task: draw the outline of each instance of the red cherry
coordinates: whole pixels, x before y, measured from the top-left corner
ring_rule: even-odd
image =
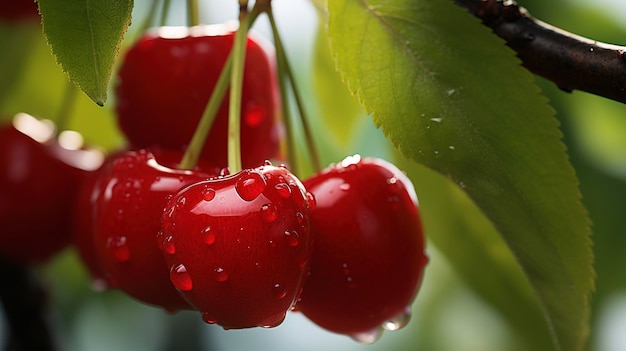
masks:
[[[220,325],[226,329],[254,327],[275,327],[281,323],[299,295],[312,249],[312,238],[309,231],[309,219],[310,207],[305,189],[299,180],[285,168],[266,165],[253,169],[248,169],[231,176],[195,183],[180,191],[169,201],[163,216],[163,252],[169,268],[171,281],[190,304],[200,311],[205,322]]]
[[[212,169],[208,173],[168,168],[182,159],[182,153],[162,150],[152,152],[144,150],[124,152],[113,157],[108,167],[102,169],[92,191],[91,200],[94,204],[94,243],[99,261],[111,285],[119,288],[139,300],[149,304],[160,306],[169,311],[189,308],[171,284],[164,260],[155,239],[161,229],[161,216],[168,199],[179,189],[190,183],[216,176],[218,170]]]
[[[381,328],[398,329],[408,322],[409,308],[419,287],[427,259],[424,253],[424,242],[416,195],[412,184],[408,178],[393,165],[383,160],[372,158],[362,159],[357,155],[345,159],[342,163],[328,168],[304,182],[307,189],[315,196],[316,206],[311,215],[311,230],[317,241],[312,256],[310,272],[297,308],[319,326],[337,333],[349,335],[362,342],[374,342],[380,334]]]
[[[72,209],[80,183],[90,170],[97,168],[104,158],[99,151],[77,149],[68,144],[67,137],[78,136],[67,131],[60,140],[56,138],[54,125],[50,122],[39,121],[30,115],[18,114],[13,120],[13,124],[3,126],[0,130],[0,229],[0,255],[13,261],[28,263],[40,263],[46,261],[68,245],[71,240]]]
[[[184,150],[194,132],[233,44],[234,29],[226,25],[211,25],[191,27],[162,27],[153,32],[148,32],[127,52],[119,71],[118,84],[116,88],[118,123],[132,145],[136,147],[149,147],[155,145],[171,149]],[[275,71],[275,59],[268,49],[266,43],[251,35],[247,42],[247,52],[242,94],[241,151],[243,166],[247,168],[255,167],[276,156],[281,132],[278,118],[280,102]],[[226,95],[208,136],[201,157],[215,165],[226,166],[227,160],[228,94]]]
[[[0,2],[0,21],[2,20],[13,23],[19,21],[35,19],[35,18],[39,19],[38,4],[33,0],[5,0]]]

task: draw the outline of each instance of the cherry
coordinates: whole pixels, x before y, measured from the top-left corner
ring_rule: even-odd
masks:
[[[398,329],[408,322],[409,308],[419,287],[427,259],[424,253],[424,242],[416,195],[412,183],[399,169],[384,160],[373,158],[361,158],[356,154],[304,181],[307,189],[315,196],[316,206],[311,215],[311,230],[316,239],[309,275],[299,302],[296,308],[318,325],[333,332],[349,335],[362,342],[374,342],[380,334],[381,328]]]
[[[118,124],[132,145],[136,147],[148,147],[156,145],[171,149],[184,150],[193,134],[232,46],[234,37],[234,29],[226,25],[211,25],[191,27],[161,27],[155,32],[146,32],[126,54],[118,74],[118,83],[116,88]],[[243,166],[247,168],[255,167],[276,156],[281,132],[277,120],[280,103],[275,71],[275,60],[264,42],[251,35],[247,42],[247,52],[242,94],[241,153]],[[228,95],[226,95],[207,138],[201,157],[218,166],[227,166]]]
[[[97,168],[104,158],[100,152],[93,150],[83,150],[72,144],[72,138],[80,137],[76,132],[64,132],[56,139],[54,125],[50,122],[39,121],[31,116],[23,113],[15,116],[12,124],[5,125],[0,128],[0,228],[0,255],[12,261],[26,263],[41,263],[49,259],[68,245],[71,240],[72,209],[78,190],[78,185],[89,172]]]
[[[200,311],[205,322],[220,325],[226,329],[254,327],[275,327],[283,321],[287,312],[294,304],[300,292],[312,249],[312,238],[309,231],[310,197],[299,180],[285,168],[266,165],[253,169],[249,169],[221,178],[194,183],[180,191],[169,201],[163,216],[163,252],[169,268],[171,281],[190,304]]]
[[[135,298],[146,303],[162,307],[171,312],[181,309],[188,309],[189,305],[180,297],[170,282],[164,259],[155,239],[161,228],[161,214],[169,198],[182,187],[193,182],[217,176],[217,169],[209,169],[206,173],[199,170],[179,170],[171,168],[182,159],[182,153],[163,150],[141,150],[118,153],[101,171],[91,193],[94,208],[93,229],[95,250],[103,271],[111,286],[119,288]]]
[[[0,3],[0,19],[5,21],[14,23],[19,21],[35,19],[35,18],[39,19],[38,4],[33,0],[6,0],[1,2]]]

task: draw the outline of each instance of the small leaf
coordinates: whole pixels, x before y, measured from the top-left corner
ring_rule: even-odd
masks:
[[[58,61],[73,82],[79,87],[96,103],[102,106],[107,98],[107,91],[114,61],[118,53],[119,47],[130,22],[133,5],[133,0],[77,0],[67,1],[39,0],[39,8],[42,15],[43,29],[46,36]]]
[[[512,251],[539,298],[553,333],[555,347],[560,350],[579,350],[583,348],[588,334],[589,296],[593,288],[594,278],[587,212],[581,203],[577,179],[567,157],[556,119],[527,72],[521,68],[513,52],[469,14],[449,1],[403,0],[334,0],[328,2],[330,43],[337,65],[351,91],[357,95],[365,109],[404,155],[435,170],[457,183],[489,219]]]

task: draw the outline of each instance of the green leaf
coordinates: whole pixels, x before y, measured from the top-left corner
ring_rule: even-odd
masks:
[[[313,59],[313,73],[312,78],[317,98],[320,117],[327,129],[325,133],[330,132],[335,139],[344,144],[349,142],[356,125],[360,122],[363,112],[361,107],[355,97],[351,95],[343,83],[335,68],[335,64],[329,52],[328,37],[326,26],[322,23],[320,23],[315,41],[315,55]],[[320,19],[325,15],[320,14]]]
[[[449,262],[464,281],[489,303],[499,311],[519,337],[517,342],[519,350],[547,350],[551,348],[552,340],[538,300],[523,272],[507,246],[493,226],[464,192],[448,180],[435,172],[397,155],[395,159],[396,165],[405,171],[415,185],[420,204],[420,210],[429,241],[433,243],[439,251],[445,254]]]
[[[96,103],[102,106],[107,98],[107,90],[111,75],[114,61],[118,53],[120,44],[130,23],[133,4],[133,0],[75,0],[67,1],[39,0],[39,8],[42,15],[43,29],[46,36],[58,61],[73,82],[79,87]]]
[[[593,288],[594,278],[587,212],[581,203],[577,179],[569,162],[553,112],[532,81],[532,76],[520,67],[515,55],[473,17],[449,1],[401,0],[334,0],[328,2],[330,43],[339,69],[352,92],[357,95],[365,109],[404,155],[450,178],[462,188],[489,219],[512,251],[539,298],[552,332],[556,348],[562,350],[579,350],[583,348],[588,334],[589,296]]]

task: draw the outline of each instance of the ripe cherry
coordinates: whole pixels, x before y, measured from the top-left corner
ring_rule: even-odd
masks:
[[[8,1],[6,0],[1,2],[0,3],[0,22],[4,20],[5,21],[14,23],[19,21],[39,19],[39,15],[37,2],[33,0],[12,0]]]
[[[55,126],[50,122],[39,121],[28,114],[17,114],[12,124],[4,125],[0,130],[0,229],[0,255],[9,260],[26,263],[40,263],[49,259],[69,244],[71,240],[72,207],[76,197],[79,184],[88,173],[98,167],[104,156],[96,150],[83,150],[72,144],[72,138],[79,138],[78,132],[63,132],[57,140]]]
[[[210,25],[191,27],[162,27],[153,32],[148,32],[127,52],[119,71],[118,84],[116,88],[118,124],[132,145],[136,147],[149,147],[154,145],[183,151],[193,134],[232,46],[234,38],[234,29],[226,25]],[[241,148],[242,165],[247,168],[258,167],[266,160],[276,157],[281,131],[278,119],[280,102],[275,71],[275,60],[264,42],[251,35],[248,39],[242,95]],[[200,157],[223,168],[227,163],[228,95],[227,94],[214,121]]]
[[[424,242],[416,195],[412,184],[408,178],[393,165],[381,159],[369,158],[362,159],[356,154],[304,181],[307,189],[316,197],[316,207],[311,214],[311,230],[316,239],[309,276],[296,308],[318,325],[333,332],[349,335],[359,341],[374,342],[380,334],[382,329],[398,329],[408,322],[409,309],[419,287],[427,259],[424,253]]]
[[[94,243],[96,252],[110,285],[119,288],[139,300],[149,304],[160,306],[169,311],[189,308],[171,284],[163,257],[155,239],[161,229],[161,216],[168,199],[181,188],[190,183],[216,176],[218,171],[211,169],[206,173],[196,170],[177,170],[170,167],[179,162],[183,153],[162,150],[156,151],[139,150],[125,152],[114,156],[109,166],[102,169],[92,191],[92,200],[94,204]]]
[[[169,201],[163,216],[163,254],[168,264],[171,281],[190,304],[200,311],[205,322],[220,325],[226,329],[254,327],[274,327],[280,324],[300,293],[312,249],[312,238],[309,231],[310,197],[299,180],[286,169],[267,165],[221,178],[194,183],[179,192]]]

